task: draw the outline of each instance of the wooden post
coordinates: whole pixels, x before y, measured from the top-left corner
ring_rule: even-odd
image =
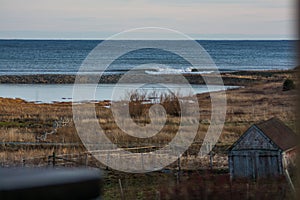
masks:
[[[121,179],[117,180],[119,181],[120,192],[121,196],[121,200],[124,200],[124,195],[122,186]]]
[[[156,169],[157,163],[156,164],[157,158],[157,152],[155,151],[152,153],[154,154],[153,158],[152,162],[153,160],[153,164],[155,167]]]
[[[110,152],[108,150],[107,155],[107,161],[106,170],[110,169],[109,168],[110,160]]]
[[[51,157],[53,156],[48,156],[48,158],[47,165],[50,166],[51,164]]]
[[[180,157],[178,157],[178,170],[180,173],[181,169],[181,164]]]
[[[56,161],[55,158],[55,152],[53,152],[52,157],[52,164],[54,168],[55,166],[56,163],[54,162]]]
[[[85,154],[85,167],[89,166],[88,165],[88,154]]]
[[[234,167],[233,160],[233,154],[230,152],[228,156],[228,163],[230,178],[230,185],[232,183],[233,177],[233,172],[234,174],[233,167]]]
[[[293,193],[293,195],[296,195],[296,191],[292,181],[289,174],[286,164],[287,163],[286,158],[287,157],[283,156],[283,161],[285,164],[284,170],[284,174],[286,178]]]
[[[143,153],[141,153],[141,159],[142,169],[144,169],[144,162]]]
[[[213,168],[213,154],[211,150],[209,154],[210,162],[210,164],[209,167],[211,171]]]
[[[179,155],[177,162],[178,160],[178,165],[177,178],[177,184],[179,184],[180,180],[181,166],[180,160],[180,156]]]
[[[160,191],[156,191],[156,200],[160,200],[161,199],[160,196]]]

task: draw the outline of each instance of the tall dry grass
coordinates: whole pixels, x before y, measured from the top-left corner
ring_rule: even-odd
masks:
[[[289,75],[280,74],[275,77],[262,78],[259,80],[253,80],[253,84],[237,89],[226,91],[227,99],[227,112],[226,119],[218,145],[221,146],[229,146],[241,136],[253,123],[257,123],[272,117],[277,117],[283,121],[295,131],[297,131],[295,122],[296,117],[294,111],[297,94],[295,90],[287,91],[282,91],[283,78],[291,76]],[[150,95],[133,93],[130,98],[129,106],[130,114],[136,124],[143,126],[150,123],[149,112],[149,108],[152,104],[149,100],[149,96],[154,96],[165,107],[167,115],[166,123],[161,131],[156,135],[150,138],[142,139],[132,137],[122,131],[116,124],[110,108],[104,107],[110,105],[110,102],[102,102],[93,104],[89,103],[82,106],[95,106],[97,117],[100,125],[109,139],[120,146],[133,146],[158,145],[162,146],[170,142],[177,132],[180,122],[189,119],[181,119],[178,100],[174,95],[164,95],[155,93]],[[70,103],[45,104],[38,104],[30,103],[17,99],[18,100],[0,98],[0,141],[23,141],[34,142],[37,135],[52,130],[52,125],[54,121],[63,118],[72,119],[72,107]],[[209,93],[197,95],[200,112],[199,128],[193,144],[188,151],[194,154],[199,150],[202,141],[210,124],[211,118],[211,101]],[[80,142],[73,121],[68,126],[64,127],[58,128],[57,133],[49,136],[45,142],[63,142],[67,143]],[[27,155],[17,151],[13,152],[8,149],[1,150],[1,154],[12,154],[12,158],[18,154]],[[184,129],[189,133],[189,128],[187,125]],[[128,119],[124,119],[124,124],[126,124]],[[87,119],[86,123],[93,119]]]

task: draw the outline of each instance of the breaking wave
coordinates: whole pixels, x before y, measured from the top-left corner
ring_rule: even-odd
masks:
[[[148,74],[154,75],[169,74],[209,74],[214,72],[215,71],[208,70],[198,71],[198,69],[190,67],[186,68],[177,69],[171,68],[167,68],[155,67],[157,68],[148,69],[150,70],[145,70],[145,73]]]

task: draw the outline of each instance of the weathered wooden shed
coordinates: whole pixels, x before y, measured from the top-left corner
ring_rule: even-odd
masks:
[[[295,161],[297,140],[296,134],[280,120],[275,117],[257,124],[252,125],[230,148],[228,156],[229,168],[231,178],[254,178],[252,179],[267,177],[282,175],[285,169]]]

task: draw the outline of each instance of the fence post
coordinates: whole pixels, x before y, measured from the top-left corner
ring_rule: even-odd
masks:
[[[88,165],[88,154],[86,152],[85,157],[85,167],[89,166]]]
[[[143,153],[141,153],[141,160],[142,168],[144,171],[144,162]]]
[[[178,158],[177,162],[178,160],[178,165],[177,178],[177,184],[179,184],[180,180],[181,169],[180,156],[179,154]]]
[[[160,196],[160,191],[156,191],[156,200],[160,200],[161,199]]]
[[[107,161],[106,170],[110,169],[109,168],[108,165],[109,167],[110,161],[110,152],[108,150],[107,155]]]
[[[49,163],[47,163],[49,167],[51,164],[51,157],[53,156],[48,156],[48,161],[47,162]]]
[[[213,168],[213,154],[212,149],[209,154],[210,163],[209,166],[210,170],[214,169]]]
[[[124,195],[122,186],[121,179],[118,179],[119,183],[120,191],[121,200],[124,200]]]
[[[52,164],[54,168],[55,166],[56,163],[54,162],[56,161],[55,158],[55,152],[53,152],[52,157]]]

